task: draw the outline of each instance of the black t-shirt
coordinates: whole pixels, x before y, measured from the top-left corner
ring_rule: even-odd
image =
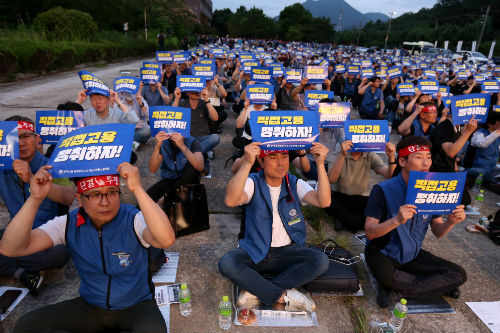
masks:
[[[449,142],[453,143],[460,137],[460,133],[455,131],[454,126],[451,120],[447,119],[436,126],[431,133],[429,139],[432,144],[431,152],[432,154],[432,162],[431,171],[444,172],[455,172],[455,157],[451,158],[444,151],[441,146],[442,143]]]
[[[477,93],[481,93],[481,87],[477,85],[474,85],[474,86],[470,92],[468,93],[470,94]],[[471,87],[469,85],[465,84],[460,87],[460,94],[464,95],[463,94]],[[451,90],[450,91],[451,93]]]
[[[166,72],[163,77],[162,84],[163,86],[167,87],[169,95],[172,95],[174,92],[176,88],[176,73],[172,71],[170,77],[167,77]]]
[[[197,137],[198,136],[205,136],[210,134],[208,123],[209,115],[207,107],[204,101],[200,99],[196,108],[197,109],[191,109],[191,136]],[[182,107],[191,108],[189,100],[182,100],[179,102],[179,106]]]

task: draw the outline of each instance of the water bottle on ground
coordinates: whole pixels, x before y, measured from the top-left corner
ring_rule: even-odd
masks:
[[[407,311],[407,307],[406,306],[407,302],[406,299],[402,298],[395,306],[393,311],[392,316],[389,322],[389,326],[396,332],[400,330],[403,324],[403,321],[406,316]]]
[[[484,190],[479,190],[479,194],[478,192],[475,197],[475,201],[473,207],[475,210],[479,212],[482,206],[484,199]]]
[[[180,308],[180,313],[184,316],[188,316],[192,313],[191,298],[190,292],[185,283],[183,283],[179,292]]]
[[[229,329],[231,326],[231,311],[232,313],[231,303],[228,298],[228,296],[223,296],[222,300],[219,305],[219,327],[225,330]]]
[[[474,185],[472,189],[473,192],[478,192],[480,190],[483,180],[483,174],[480,174],[476,177]]]

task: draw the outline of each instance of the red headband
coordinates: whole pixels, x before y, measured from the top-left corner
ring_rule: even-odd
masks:
[[[30,131],[35,132],[35,129],[33,124],[29,122],[25,121],[18,121],[18,130],[21,129],[29,130]]]
[[[437,111],[437,109],[435,105],[429,105],[425,107],[421,110],[421,113],[431,112],[433,111]]]
[[[77,192],[81,194],[86,191],[96,188],[107,186],[120,186],[119,181],[119,175],[105,175],[103,176],[96,176],[84,178],[77,182]]]
[[[261,150],[260,153],[259,157],[262,158],[263,158],[272,154],[284,153],[288,153],[288,151],[286,150]]]
[[[398,156],[399,158],[408,156],[409,155],[416,152],[425,151],[430,151],[430,150],[429,146],[425,145],[412,145],[408,146],[399,150],[398,152]]]

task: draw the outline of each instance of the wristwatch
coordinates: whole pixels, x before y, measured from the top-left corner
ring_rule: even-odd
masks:
[[[397,161],[395,160],[392,162],[389,161],[389,165],[393,165],[397,164]]]
[[[210,102],[210,100],[206,101],[205,102],[204,100],[205,104],[209,104]]]
[[[304,154],[298,155],[296,156],[300,158],[301,158],[306,156],[305,152]]]

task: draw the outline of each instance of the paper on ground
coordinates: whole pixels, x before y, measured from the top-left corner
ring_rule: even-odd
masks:
[[[157,302],[157,305],[160,306],[173,303],[179,303],[179,295],[180,285],[182,284],[171,284],[169,285],[155,286],[155,298]]]
[[[176,274],[178,266],[179,260],[179,252],[166,252],[165,250],[165,254],[168,259],[168,261],[163,264],[158,271],[153,274],[152,279],[152,283],[171,283],[175,282],[176,278]]]
[[[0,315],[0,321],[3,321],[6,317],[21,301],[26,295],[27,294],[29,290],[26,288],[17,288],[13,287],[3,286],[4,287],[0,287],[0,295],[3,295],[5,291],[12,290],[21,290],[21,293],[16,299],[9,307],[5,313]]]
[[[272,327],[310,327],[312,326],[319,327],[319,325],[315,311],[311,313],[304,311],[297,312],[283,311],[265,310],[261,310],[253,309],[254,312],[257,318],[255,322],[250,325],[245,326]],[[242,326],[242,325],[238,320],[238,313],[242,310],[238,310],[235,315],[234,322],[235,325]]]
[[[500,333],[500,301],[494,302],[465,302],[471,309],[485,324],[493,333]]]

